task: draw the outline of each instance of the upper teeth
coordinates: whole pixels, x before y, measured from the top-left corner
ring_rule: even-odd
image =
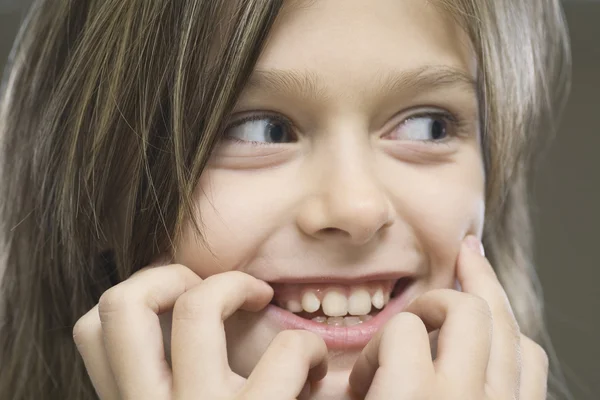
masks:
[[[375,293],[372,298],[372,303],[375,308],[381,309],[384,307],[385,303],[384,295],[382,290],[378,289]]]
[[[322,304],[323,313],[328,316],[336,317],[345,316],[348,312],[348,301],[345,295],[339,292],[332,290],[327,293],[323,299]],[[306,296],[307,294],[303,295]]]
[[[371,303],[372,301],[369,292],[363,289],[359,289],[352,292],[348,299],[348,310],[349,314],[354,315],[364,315],[368,314],[371,310]]]
[[[301,306],[304,310],[310,313],[316,312],[320,307],[321,306],[320,301],[314,292],[307,292],[303,294]]]
[[[356,316],[366,315],[371,312],[372,306],[378,309],[382,309],[389,299],[389,295],[385,296],[381,288],[377,289],[372,295],[365,288],[359,288],[351,291],[349,297],[341,291],[336,289],[330,290],[320,300],[316,293],[309,290],[304,292],[300,302],[293,300],[288,301],[284,306],[290,311],[296,313],[303,311],[310,313],[314,313],[321,308],[324,314],[331,317],[340,317],[348,314]]]

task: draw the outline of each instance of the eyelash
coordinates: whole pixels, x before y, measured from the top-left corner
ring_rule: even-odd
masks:
[[[397,127],[409,120],[428,117],[429,118],[435,118],[444,120],[448,125],[449,132],[447,137],[454,137],[458,136],[464,132],[468,124],[467,120],[447,111],[438,111],[436,112],[424,112],[415,114],[403,119],[399,124],[394,126]],[[267,119],[281,123],[288,129],[294,132],[294,124],[284,117],[273,113],[263,113],[254,114],[238,119],[226,127],[225,132],[233,128],[241,125],[247,122],[256,121]],[[237,138],[225,136],[224,139],[243,144],[248,145],[261,147],[279,145],[274,143],[239,140]],[[436,145],[445,145],[446,139],[437,140],[427,139],[419,142]]]
[[[254,114],[238,119],[226,127],[225,132],[231,129],[241,125],[247,122],[255,121],[259,121],[264,119],[268,119],[273,121],[277,121],[293,132],[294,132],[293,125],[289,120],[279,115],[271,113],[262,113]],[[246,145],[257,146],[261,147],[264,146],[273,146],[278,144],[264,142],[248,141],[240,140],[233,137],[229,137],[225,135],[224,139],[229,140],[233,142],[242,143]]]
[[[435,112],[424,112],[415,114],[403,119],[399,124],[395,125],[395,128],[408,121],[415,119],[423,118],[442,119],[447,125],[449,132],[446,139],[437,140],[433,139],[422,140],[419,142],[429,145],[446,145],[447,138],[455,137],[459,136],[465,132],[468,124],[467,120],[447,111],[439,111]]]

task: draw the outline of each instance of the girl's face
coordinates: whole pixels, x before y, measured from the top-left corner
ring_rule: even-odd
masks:
[[[355,356],[390,314],[398,312],[413,298],[433,288],[454,287],[455,263],[462,238],[469,234],[481,236],[484,212],[484,171],[479,139],[476,66],[469,40],[455,21],[434,1],[387,0],[290,1],[279,16],[253,74],[235,108],[227,136],[215,151],[196,191],[205,238],[211,250],[195,239],[191,225],[179,246],[176,262],[186,265],[202,277],[237,269],[271,283],[275,290],[274,304],[261,313],[238,312],[225,323],[232,369],[246,377],[276,334],[287,328],[310,329],[323,335],[331,351],[330,371],[350,371]],[[383,303],[387,303],[379,317],[372,318]],[[346,318],[326,317],[349,313]]]

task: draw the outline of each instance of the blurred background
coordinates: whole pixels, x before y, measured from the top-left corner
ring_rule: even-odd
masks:
[[[575,400],[600,400],[600,346],[598,333],[600,329],[600,263],[596,252],[600,250],[600,188],[600,121],[596,121],[600,114],[600,0],[565,0],[564,5],[571,35],[574,62],[572,92],[558,135],[544,154],[538,166],[534,188],[534,219],[536,231],[536,257],[546,302],[546,312],[551,336]],[[0,0],[0,71],[3,71],[14,38],[31,0]]]

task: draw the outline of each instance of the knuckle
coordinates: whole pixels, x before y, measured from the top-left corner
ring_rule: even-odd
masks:
[[[104,292],[101,296],[98,303],[98,311],[101,323],[105,323],[107,319],[119,314],[125,314],[134,311],[137,307],[142,306],[149,307],[154,310],[157,306],[154,294],[150,290],[146,293],[144,289],[135,284],[130,281],[124,281]]]
[[[205,288],[199,287],[198,289],[186,292],[179,296],[175,302],[173,309],[173,318],[177,320],[197,319],[200,318],[208,313],[218,311],[216,307],[211,306],[210,297],[206,292]]]
[[[493,316],[492,311],[487,301],[480,297],[475,295],[470,294],[466,294],[463,298],[463,302],[462,306],[469,310],[469,312],[479,318],[482,318],[490,322],[493,320]]]
[[[126,289],[124,284],[120,283],[104,292],[101,296],[98,303],[98,308],[100,316],[101,316],[113,313],[123,308],[127,304],[129,303],[132,295],[131,291]]]
[[[73,341],[78,351],[83,354],[82,352],[85,347],[94,341],[101,337],[102,327],[98,313],[98,309],[95,307],[89,311],[77,320],[73,326],[72,334],[73,336]]]
[[[73,326],[72,334],[74,342],[78,348],[82,347],[90,338],[94,336],[94,333],[101,329],[98,318],[95,318],[92,312],[93,310],[80,317]]]
[[[526,347],[522,350],[530,352],[532,359],[537,363],[544,369],[547,370],[549,366],[549,357],[547,353],[544,348],[537,343],[525,336],[522,336],[522,347]]]
[[[176,274],[187,275],[193,273],[193,271],[185,265],[176,263],[177,264],[169,264],[169,265],[165,267],[172,271]]]
[[[192,287],[202,283],[204,280],[195,272],[190,268],[182,264],[172,264],[160,268],[168,271],[169,278],[178,284],[184,287]],[[161,275],[156,275],[159,277]]]
[[[547,353],[541,346],[537,345],[536,346],[537,352],[537,356],[542,366],[545,370],[548,370],[549,366],[549,357]]]

